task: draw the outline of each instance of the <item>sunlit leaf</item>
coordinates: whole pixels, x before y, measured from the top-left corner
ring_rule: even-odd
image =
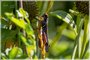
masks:
[[[20,27],[24,29],[25,29],[25,24],[24,20],[20,20],[13,17],[11,19],[12,23],[13,22]]]
[[[18,52],[18,47],[13,47],[9,54],[9,58],[12,59],[13,59],[17,56]]]
[[[89,45],[89,41],[87,40],[89,40],[88,35],[88,28],[89,24],[88,26],[89,21],[89,17],[87,16],[85,16],[84,19],[84,33],[83,37],[82,48],[81,53],[82,51],[81,56],[82,54],[81,58],[84,58],[84,56],[87,50]]]
[[[24,20],[21,20],[20,18],[20,20],[16,18],[14,18],[12,13],[5,13],[6,16],[13,22],[18,26],[24,29],[25,29],[25,24]]]
[[[26,26],[26,29],[25,29],[28,35],[34,37],[32,38],[36,38],[34,36],[34,32],[32,28],[29,24],[26,24],[25,28]]]
[[[21,57],[23,54],[23,52],[21,48],[18,48],[18,52],[17,57]]]
[[[26,38],[22,35],[24,34],[19,33],[19,35],[22,41],[25,45],[29,46],[29,45]]]
[[[76,15],[78,16],[77,19],[77,33],[78,33],[75,39],[74,47],[73,56],[72,54],[72,59],[78,57],[76,58],[80,58],[80,56],[82,52],[81,53],[82,48],[81,50],[81,44],[82,40],[81,37],[82,29],[84,21],[84,20],[81,14],[78,14],[80,15]]]
[[[25,18],[25,17],[29,17],[28,14],[24,9],[20,8],[19,11],[21,15]]]
[[[72,38],[69,40],[73,39],[74,40],[76,36],[74,32],[70,30],[67,30],[67,29],[63,31],[63,35],[67,36],[68,38]]]
[[[34,51],[35,47],[32,45],[28,46],[26,46],[27,53],[29,57],[33,56],[34,55]]]
[[[71,13],[77,16],[79,13],[78,11],[75,11],[71,9],[69,9],[70,13]]]
[[[62,20],[67,23],[68,23],[72,28],[74,24],[75,24],[71,15],[68,13],[64,11],[53,11],[55,12],[51,12],[50,15],[53,16],[54,16]],[[73,24],[73,25],[72,26],[72,24]]]

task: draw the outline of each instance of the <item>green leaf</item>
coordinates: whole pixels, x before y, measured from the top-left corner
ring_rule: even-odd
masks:
[[[23,52],[21,48],[18,48],[18,52],[17,57],[21,57],[23,54]]]
[[[47,12],[48,13],[51,9],[53,5],[54,1],[37,1],[37,5],[40,12],[39,16],[40,15],[42,15]]]
[[[72,14],[77,16],[79,13],[80,12],[70,9],[69,8],[69,12],[72,13]]]
[[[30,46],[26,46],[26,49],[28,57],[32,57],[33,56],[35,51],[33,50],[35,50],[35,46],[33,45],[28,45]]]
[[[13,17],[11,19],[12,23],[13,22],[18,26],[24,29],[25,29],[25,24],[24,20],[21,20],[20,18],[20,20]]]
[[[78,33],[76,37],[74,45],[74,49],[72,57],[72,59],[76,58],[80,58],[81,52],[82,54],[81,49],[82,51],[81,47],[82,37],[81,38],[82,34],[81,35],[82,31],[82,28],[84,20],[81,14],[77,15],[77,33]]]
[[[19,48],[18,50],[18,47],[13,47],[9,54],[9,58],[12,59],[13,59],[17,56]]]
[[[23,43],[27,46],[29,46],[28,42],[27,44],[27,39],[24,37],[22,33],[19,33],[19,35]]]
[[[30,37],[30,39],[26,39],[21,32],[20,34],[19,32],[19,35],[23,43],[27,46],[34,45],[34,41],[36,40],[32,40]]]
[[[19,11],[21,13],[22,17],[25,17],[23,18],[28,17],[29,17],[27,12],[22,8],[20,8]]]
[[[88,26],[89,21],[89,17],[87,16],[85,16],[84,19],[84,32],[83,39],[82,46],[81,50],[82,48],[81,53],[82,51],[81,56],[82,54],[81,58],[84,58],[85,53],[84,53],[87,49],[86,45],[89,46],[87,44],[89,39],[88,36],[88,28],[89,24]]]
[[[16,18],[14,18],[12,13],[5,13],[6,16],[13,22],[18,26],[24,29],[25,29],[25,24],[24,20],[21,20],[20,18],[20,20]]]
[[[65,31],[64,29],[63,35],[69,38],[72,38],[69,40],[73,40],[71,39],[75,40],[76,36],[74,32],[70,30],[66,29]]]
[[[30,26],[30,21],[26,16],[25,19]]]
[[[64,11],[53,11],[55,12],[51,12],[50,15],[53,16],[54,16],[62,20],[67,23],[68,23],[72,28],[74,24],[75,24],[71,15],[68,13]],[[73,24],[73,25],[72,26],[72,24]]]
[[[48,13],[51,9],[53,7],[54,1],[48,1],[48,6],[46,12]]]
[[[25,30],[28,35],[28,36],[32,36],[34,39],[34,32],[32,28],[29,24],[26,24],[25,28],[26,26]]]
[[[41,9],[39,10],[41,10],[39,15],[41,15],[42,16],[45,12],[46,14],[46,12],[48,5],[48,1],[43,1],[42,4]]]

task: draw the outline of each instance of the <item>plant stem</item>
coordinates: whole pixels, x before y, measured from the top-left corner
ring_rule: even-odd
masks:
[[[23,8],[23,5],[22,0],[20,0],[20,7]]]

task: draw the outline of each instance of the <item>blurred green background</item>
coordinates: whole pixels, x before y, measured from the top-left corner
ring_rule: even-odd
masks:
[[[53,41],[54,38],[56,37],[58,39],[53,45],[52,43],[52,47],[50,44],[51,49],[50,47],[49,52],[48,54],[49,58],[58,59],[69,58],[67,59],[71,58],[71,57],[73,50],[72,50],[74,46],[74,41],[75,37],[74,32],[69,29],[64,29],[62,32],[60,28],[60,31],[59,29],[62,25],[64,22],[63,21],[58,19],[59,18],[53,17],[49,17],[48,22],[49,20],[48,25],[48,34],[50,42]],[[68,10],[73,8],[73,6],[74,2],[66,1],[55,1],[53,6],[52,11],[62,10],[68,12],[70,11]],[[67,27],[69,27],[68,25]]]

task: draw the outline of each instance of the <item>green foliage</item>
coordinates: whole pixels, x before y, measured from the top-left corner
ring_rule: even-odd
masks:
[[[75,24],[73,20],[73,19],[70,14],[64,11],[54,11],[56,12],[51,12],[51,15],[56,17],[62,20],[68,24],[71,25],[69,24],[73,22],[73,26]],[[72,24],[71,27],[73,27]]]
[[[82,51],[87,52],[86,51],[88,47],[85,47],[87,44],[89,47],[88,42],[89,39],[87,37],[88,34],[87,33],[88,30],[87,29],[88,25],[87,24],[89,23],[85,24],[85,21],[89,21],[88,18],[88,16],[86,15],[84,16],[83,14],[79,13],[77,16],[76,14],[77,18],[76,23],[77,29],[76,27],[77,31],[77,34],[74,45],[74,49],[72,57],[72,59],[77,58],[84,58],[83,54],[84,56],[85,54],[84,55]],[[84,30],[82,30],[82,29],[84,23]],[[85,34],[82,33],[83,31],[84,33]],[[76,13],[76,12],[75,11],[75,13]],[[85,48],[85,51],[84,50]]]
[[[88,59],[89,51],[88,53],[89,41],[89,32],[89,28],[88,28],[90,24],[89,17],[89,16],[83,14],[74,10],[75,9],[71,9],[67,11],[65,10],[70,8],[66,8],[68,2],[64,2],[46,1],[32,1],[31,4],[27,0],[27,2],[25,1],[26,6],[29,6],[26,8],[24,4],[24,8],[20,8],[17,10],[16,10],[18,6],[17,3],[18,2],[8,2],[4,1],[3,0],[1,9],[4,9],[2,10],[1,25],[1,40],[2,44],[1,53],[1,57],[3,60],[10,59],[41,59],[41,51],[39,47],[38,34],[38,28],[37,24],[39,19],[38,18],[42,16],[44,13],[48,14],[48,34],[49,46],[50,44],[49,50],[46,55],[47,60],[48,59],[50,58],[57,59]],[[9,40],[13,40],[14,44],[14,46],[12,45],[10,45],[10,48],[6,47],[5,46],[5,45],[8,40],[9,43]],[[29,14],[33,14],[34,18],[32,19],[30,19],[31,15]],[[12,6],[10,9],[11,4],[15,9],[14,13],[13,10]],[[33,13],[31,7],[35,9]],[[11,29],[14,27],[16,27],[15,29]],[[38,16],[37,14],[37,12],[39,12]],[[60,6],[55,6],[55,5],[59,5]],[[6,8],[9,8],[7,11]],[[68,3],[72,3],[74,2],[70,2]],[[5,5],[6,3],[6,7]],[[34,13],[35,11],[36,13]],[[69,11],[71,12],[68,12]]]
[[[24,20],[19,20],[15,18],[14,18],[12,13],[10,14],[11,13],[6,13],[6,15],[8,18],[9,19],[21,28],[25,29],[25,24]]]
[[[32,57],[33,55],[31,55],[31,53],[32,51],[35,52],[36,49],[35,49],[36,47],[35,47],[35,36],[34,36],[34,33],[32,27],[30,26],[30,22],[29,19],[27,18],[27,15],[26,12],[23,9],[19,9],[20,12],[19,13],[22,15],[22,18],[25,18],[27,21],[26,23],[25,20],[21,19],[15,18],[14,15],[12,13],[5,13],[6,16],[9,20],[16,24],[18,27],[21,27],[19,29],[23,29],[23,31],[25,31],[27,35],[27,37],[26,38],[23,36],[22,32],[19,32],[19,35],[22,42],[27,46],[26,49],[27,50],[27,53],[29,57]],[[16,58],[18,52],[18,47],[13,47],[12,50],[10,51],[9,56],[8,58],[12,59],[12,58]],[[15,36],[16,35],[16,31],[15,32],[11,30],[10,32],[8,31],[5,32],[3,29],[4,32],[3,35],[4,37],[2,37],[2,40],[4,40],[5,39],[6,40],[5,38],[7,38],[8,37],[9,38],[9,36],[12,38],[12,36]],[[4,36],[7,35],[6,32],[8,32],[9,35],[8,36]],[[15,34],[10,36],[10,33],[12,34]],[[28,41],[30,41],[28,42]],[[28,46],[30,46],[28,47]],[[33,47],[31,48],[31,47]],[[32,49],[32,48],[34,48]],[[7,29],[6,29],[7,30]],[[29,50],[28,50],[29,49]]]
[[[9,58],[11,59],[15,58],[18,52],[18,47],[13,47],[9,54]]]

